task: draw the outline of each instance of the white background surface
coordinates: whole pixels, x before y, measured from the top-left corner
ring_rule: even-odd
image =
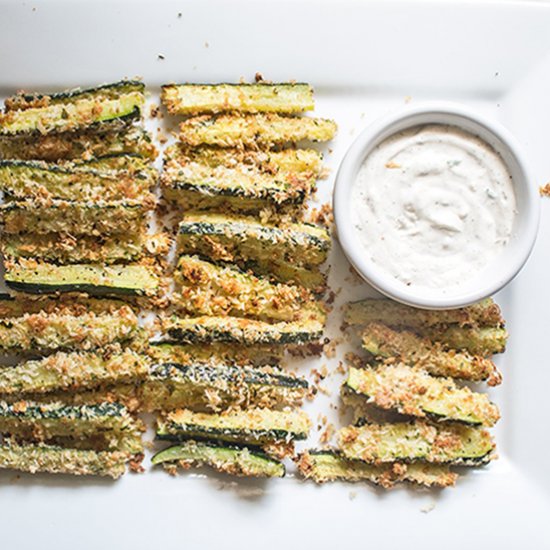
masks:
[[[153,90],[166,81],[236,81],[242,76],[250,80],[257,70],[272,80],[296,79],[310,82],[316,87],[317,115],[335,118],[341,129],[326,160],[333,171],[331,179],[320,183],[319,199],[328,199],[337,164],[356,133],[371,121],[406,102],[439,99],[460,101],[502,121],[524,145],[538,186],[550,180],[550,8],[540,3],[334,2],[323,1],[203,2],[0,2],[0,96],[23,87],[51,90],[141,75]],[[311,547],[315,549],[349,547],[448,549],[550,549],[550,477],[547,466],[550,453],[549,405],[550,371],[548,356],[550,291],[548,287],[550,203],[544,202],[539,241],[525,270],[497,298],[506,316],[511,335],[508,352],[500,359],[505,383],[491,393],[504,414],[496,432],[501,458],[489,467],[462,477],[456,489],[437,492],[398,489],[388,493],[371,487],[340,484],[318,487],[289,477],[281,481],[232,483],[228,478],[184,475],[174,479],[160,471],[126,476],[117,482],[0,473],[0,549],[45,549],[149,548],[154,545],[172,548]],[[343,288],[331,318],[330,334],[338,335],[341,302],[368,295],[366,286],[353,284],[345,261],[335,244],[330,282],[334,289]],[[336,390],[331,397],[321,395],[309,408],[313,417],[337,401]],[[312,366],[336,365],[323,359],[298,367],[306,375]],[[333,376],[330,383],[336,389],[340,378]]]

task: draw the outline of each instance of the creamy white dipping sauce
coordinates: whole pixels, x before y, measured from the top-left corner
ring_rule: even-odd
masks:
[[[426,125],[414,127],[391,136],[378,145],[363,162],[352,188],[352,221],[365,253],[378,268],[407,285],[438,290],[451,289],[474,276],[502,251],[511,237],[516,211],[516,202],[512,179],[506,166],[496,151],[483,140],[454,126],[442,125]]]

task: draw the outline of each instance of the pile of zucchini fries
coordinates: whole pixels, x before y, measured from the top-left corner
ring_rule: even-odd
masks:
[[[152,164],[157,152],[140,124],[145,100],[144,84],[138,81],[123,81],[84,90],[80,89],[48,95],[19,93],[7,99],[0,117],[0,187],[5,201],[0,207],[0,219],[3,231],[2,248],[6,270],[5,282],[13,291],[36,294],[76,292],[86,292],[90,295],[114,295],[153,296],[158,292],[160,282],[154,256],[166,253],[169,244],[164,235],[147,235],[149,212],[155,208],[156,200],[151,191],[157,183],[157,173]]]
[[[336,131],[335,122],[298,115],[313,108],[313,93],[309,84],[165,85],[161,97],[170,114],[183,115],[177,143],[166,149],[161,183],[164,196],[183,212],[177,232],[177,263],[174,276],[173,314],[163,318],[163,339],[150,347],[157,362],[154,369],[158,387],[146,397],[152,408],[162,410],[157,425],[157,438],[178,443],[157,453],[151,461],[175,472],[178,467],[207,466],[234,475],[281,477],[286,472],[281,458],[293,454],[293,442],[307,437],[311,421],[298,407],[311,390],[306,380],[281,370],[280,361],[285,349],[320,342],[327,314],[321,299],[327,278],[320,268],[330,249],[330,235],[324,228],[303,222],[305,203],[322,171],[322,157],[314,148],[296,148],[297,141],[329,141]],[[191,377],[195,382],[182,393],[179,380]]]
[[[407,481],[423,485],[444,487],[455,484],[457,476],[450,466],[478,466],[486,464],[496,456],[494,442],[486,428],[494,425],[500,417],[498,409],[485,394],[474,391],[459,382],[486,382],[493,386],[500,383],[502,377],[489,356],[504,351],[507,337],[499,307],[490,299],[462,309],[438,311],[419,310],[387,300],[369,299],[347,305],[345,320],[348,325],[361,327],[362,346],[368,357],[350,366],[347,378],[342,388],[342,400],[355,410],[355,423],[338,431],[338,449],[306,452],[300,456],[299,467],[305,476],[320,482],[342,479],[354,481],[366,480],[388,487],[398,482]]]
[[[136,470],[142,457],[142,423],[121,401],[135,408],[136,389],[150,369],[144,352],[147,340],[134,310],[122,301],[92,296],[154,296],[160,284],[154,257],[168,249],[167,237],[147,235],[147,217],[156,204],[152,190],[158,178],[151,164],[158,153],[140,124],[145,98],[142,82],[124,81],[86,90],[76,90],[48,95],[18,93],[6,100],[0,119],[0,189],[5,197],[0,212],[3,229],[1,244],[6,269],[5,282],[17,297],[3,295],[0,300],[0,353],[16,357],[17,365],[0,368],[0,467],[24,471],[121,476],[128,462]]]

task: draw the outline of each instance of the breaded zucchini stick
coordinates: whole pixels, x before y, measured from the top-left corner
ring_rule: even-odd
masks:
[[[424,310],[411,307],[386,299],[367,299],[347,304],[345,316],[345,322],[350,325],[366,325],[373,322],[382,323],[395,328],[411,328],[420,330],[438,325],[455,324],[461,326],[500,326],[504,324],[499,307],[490,297],[478,303],[464,308],[445,310]]]
[[[240,165],[255,167],[262,172],[273,175],[280,172],[293,173],[308,172],[314,177],[321,177],[323,169],[323,154],[313,149],[285,149],[278,151],[247,150],[236,148],[225,148],[204,146],[193,148],[185,147],[180,142],[168,147],[164,153],[165,160],[173,160],[180,164],[192,161],[214,167],[221,165],[228,167],[234,167]]]
[[[140,231],[145,225],[147,212],[155,208],[155,200],[130,200],[81,202],[61,200],[36,200],[11,201],[0,206],[0,219],[3,225],[4,232],[9,234],[27,232],[32,228],[33,233],[47,234],[53,232],[101,237],[112,234],[127,234]]]
[[[106,357],[98,353],[86,352],[75,352],[71,353],[59,352],[41,359],[25,361],[16,366],[0,368],[0,395],[34,395],[66,390],[90,389],[101,385],[139,380],[145,378],[148,372],[149,362],[146,357],[127,349],[119,353]]]
[[[303,83],[280,83],[274,84],[256,83],[254,84],[171,84],[162,86],[161,100],[171,114],[190,115],[218,113],[223,112],[258,113],[274,112],[292,114],[308,111],[314,109],[313,90],[310,85]]]
[[[420,421],[412,422],[377,424],[366,424],[362,426],[351,426],[343,428],[338,432],[338,448],[347,459],[377,464],[401,461],[408,462],[421,460],[427,462],[471,466],[482,465],[493,459],[494,444],[488,430],[461,425],[431,425]]]
[[[217,471],[231,475],[253,477],[285,477],[285,467],[282,463],[267,455],[258,449],[237,446],[218,442],[202,441],[185,441],[178,445],[170,447],[159,452],[152,457],[152,465],[162,464],[171,473],[175,473],[174,468],[179,466],[185,469],[207,465]]]
[[[157,438],[175,441],[196,438],[217,440],[238,443],[244,445],[265,445],[271,443],[286,443],[296,440],[306,439],[312,424],[306,413],[300,410],[292,410],[278,411],[263,409],[232,410],[220,414],[195,412],[185,409],[180,409],[175,411],[162,414],[157,421],[157,427],[156,434]]]
[[[160,286],[160,280],[156,269],[152,266],[139,264],[111,265],[83,264],[59,265],[25,259],[5,261],[5,281],[7,286],[14,290],[34,294],[60,293],[67,292],[85,292],[93,296],[115,295],[152,296],[156,294]]]
[[[201,411],[217,411],[232,407],[242,407],[255,406],[273,408],[299,405],[309,393],[309,385],[306,380],[283,372],[279,369],[272,367],[252,367],[197,362],[189,364],[163,363],[153,365],[140,393],[141,405],[144,411],[167,410],[185,408]]]
[[[323,321],[315,319],[291,323],[283,322],[271,324],[266,322],[235,317],[204,317],[185,318],[173,316],[162,321],[163,330],[175,341],[193,344],[220,342],[226,343],[241,344],[247,347],[257,345],[299,345],[317,341],[323,336]]]
[[[429,487],[448,487],[454,485],[458,476],[445,465],[418,462],[410,464],[399,463],[377,464],[369,464],[359,460],[348,460],[337,451],[331,450],[309,450],[299,455],[297,465],[300,472],[306,479],[311,479],[317,483],[336,481],[358,482],[367,481],[388,489],[401,481]]]
[[[125,235],[107,235],[102,238],[84,235],[77,236],[69,234],[49,233],[43,234],[25,233],[5,235],[2,244],[3,257],[19,259],[23,258],[41,260],[54,263],[67,264],[95,263],[108,265],[118,263],[125,263],[137,261],[147,256],[163,256],[167,254],[170,246],[170,238],[168,234],[162,233],[151,235],[142,232]]]
[[[132,457],[129,453],[117,451],[98,452],[90,450],[67,449],[55,446],[38,444],[32,445],[21,445],[13,443],[4,443],[0,448],[0,469],[8,469],[32,473],[49,473],[62,474],[107,476],[116,479],[125,473],[126,469],[125,463]]]
[[[489,359],[471,354],[466,351],[447,350],[441,343],[420,337],[410,331],[396,331],[381,323],[370,323],[362,333],[363,348],[376,357],[392,361],[402,362],[424,369],[432,375],[475,381],[487,380],[489,385],[493,386],[500,384],[502,378],[500,373],[493,362]]]
[[[322,320],[325,316],[322,305],[314,300],[310,291],[301,287],[282,284],[276,284],[249,274],[230,266],[223,266],[202,260],[195,256],[180,256],[174,278],[180,289],[180,295],[177,299],[178,305],[188,313],[193,314],[218,316],[229,315],[248,317],[255,317],[261,320],[295,321],[316,316]]]
[[[132,309],[126,306],[112,313],[106,313],[82,312],[77,316],[70,312],[52,312],[46,311],[27,314],[13,318],[7,317],[0,319],[0,349],[4,351],[25,351],[29,350],[40,351],[67,350],[73,349],[86,351],[101,348],[113,343],[126,344],[133,344],[137,347],[143,343],[144,335],[144,329],[139,327],[137,318]]]
[[[151,141],[150,135],[139,127],[121,128],[117,131],[110,130],[74,132],[66,134],[54,134],[25,136],[0,136],[0,159],[41,160],[47,161],[76,160],[115,154],[136,154],[148,160],[154,160],[158,153]]]
[[[453,421],[473,425],[493,426],[501,417],[497,406],[490,401],[487,395],[474,392],[467,387],[459,387],[451,378],[438,378],[430,376],[427,372],[401,364],[380,365],[376,368],[358,369],[350,366],[348,377],[344,385],[344,390],[368,398],[368,403],[385,410],[393,410],[401,414],[441,421]]]
[[[179,137],[182,142],[188,146],[213,145],[224,147],[269,147],[307,140],[316,142],[329,141],[335,136],[337,127],[334,121],[320,118],[296,117],[283,116],[275,114],[241,115],[202,116],[192,117],[181,123]]]

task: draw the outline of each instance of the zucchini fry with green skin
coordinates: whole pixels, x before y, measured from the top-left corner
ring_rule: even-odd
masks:
[[[292,114],[313,110],[314,106],[313,95],[313,90],[310,85],[303,83],[283,83],[269,84],[265,83],[245,84],[171,84],[162,86],[161,99],[170,114],[188,115],[207,114],[213,114],[223,112],[256,113],[266,113],[270,112]]]
[[[441,343],[420,337],[410,331],[396,331],[382,324],[376,323],[370,323],[362,333],[363,348],[375,357],[384,359],[388,362],[403,362],[412,366],[419,367],[436,376],[441,376],[473,381],[486,381],[492,386],[500,384],[502,377],[495,365],[490,359],[473,355],[467,352],[445,349]]]
[[[117,295],[152,296],[156,294],[160,286],[160,280],[154,268],[150,266],[138,264],[114,265],[109,266],[90,264],[59,265],[22,259],[18,261],[9,260],[5,262],[6,269],[5,276],[6,285],[13,290],[34,294],[43,294],[61,292],[85,292],[92,296]]]
[[[442,343],[447,347],[465,351],[471,354],[485,357],[495,354],[504,352],[508,337],[507,331],[501,327],[464,327],[449,325],[451,326],[434,327],[427,330],[426,335],[431,339]]]
[[[160,363],[152,366],[148,376],[141,389],[140,400],[144,411],[166,410],[184,408],[200,411],[217,411],[236,406],[280,407],[300,405],[310,390],[307,380],[283,372],[275,367],[252,367],[231,365],[200,363],[189,364],[167,363]]]
[[[155,199],[149,192],[155,182],[155,175],[151,169],[138,171],[123,169],[113,169],[103,170],[83,164],[66,163],[61,165],[36,161],[5,160],[0,162],[0,190],[11,198],[20,199],[30,198],[76,200],[88,201],[103,200],[143,199],[148,195],[150,201]]]
[[[122,450],[136,454],[143,452],[143,444],[141,440],[141,434],[145,429],[142,422],[131,417],[122,404],[105,402],[92,405],[68,405],[58,402],[47,403],[28,401],[18,401],[11,404],[0,401],[0,433],[9,434],[27,440],[43,442],[50,441],[55,438],[65,438],[69,444],[71,440],[81,441],[86,446],[86,438],[100,437],[103,450]]]
[[[138,231],[145,226],[147,213],[155,208],[155,200],[127,200],[83,202],[60,200],[42,200],[32,199],[6,203],[0,206],[0,219],[3,225],[4,232],[9,234],[28,232],[31,227],[33,233],[46,234],[54,232],[101,237],[112,234],[130,234]]]
[[[343,456],[351,460],[358,460],[371,464],[423,461],[427,462],[453,465],[476,466],[485,464],[494,458],[494,444],[489,432],[484,429],[455,424],[451,425],[432,425],[421,421],[379,424],[366,424],[362,426],[350,426],[340,429],[338,433],[338,447]]]
[[[224,148],[203,146],[196,148],[184,147],[180,142],[168,147],[164,153],[165,160],[172,160],[183,164],[192,161],[212,167],[222,165],[228,167],[234,167],[240,165],[255,167],[262,172],[270,174],[285,173],[308,173],[317,178],[322,176],[323,170],[323,154],[313,149],[284,149],[279,151],[246,150],[235,148]]]
[[[178,227],[178,246],[182,253],[196,253],[210,257],[215,260],[234,261],[239,259],[250,260],[266,263],[273,260],[284,262],[288,261],[295,265],[316,266],[326,261],[331,245],[330,235],[324,228],[304,223],[290,223],[278,226],[263,223],[252,217],[225,215],[213,213],[188,213]]]
[[[368,403],[385,410],[393,410],[401,414],[441,421],[452,421],[472,425],[493,426],[501,417],[496,405],[490,402],[486,394],[476,393],[466,387],[459,387],[451,378],[438,378],[430,376],[427,372],[401,364],[380,365],[376,368],[358,369],[350,366],[348,377],[344,385],[344,390],[364,396]]]
[[[358,482],[367,481],[385,488],[389,488],[400,482],[408,482],[429,487],[447,487],[455,485],[458,474],[451,472],[447,465],[443,465],[417,462],[410,464],[397,463],[379,464],[370,464],[357,460],[348,460],[337,451],[329,450],[309,450],[299,455],[297,465],[300,472],[306,479],[311,479],[317,483],[336,481]]]
[[[184,144],[194,147],[202,145],[213,145],[223,147],[269,147],[304,141],[322,142],[331,140],[335,136],[337,127],[334,121],[320,118],[296,117],[283,116],[275,114],[241,115],[198,116],[190,118],[180,124],[179,138]]]
[[[0,136],[0,159],[41,160],[53,162],[63,160],[76,160],[115,154],[136,154],[150,161],[154,160],[157,156],[158,152],[152,142],[149,134],[139,127],[122,128],[118,131],[95,131],[73,132],[66,134],[53,134],[34,136]]]
[[[21,445],[13,443],[0,445],[0,469],[8,469],[31,473],[50,473],[61,474],[107,476],[116,479],[126,472],[126,462],[132,457],[129,453],[117,451],[111,451],[98,452],[90,450],[67,449],[56,446],[44,445]]]
[[[325,314],[321,303],[315,301],[310,291],[301,287],[282,284],[275,284],[244,272],[234,267],[222,266],[202,260],[195,256],[180,256],[174,277],[180,293],[176,300],[177,305],[190,314],[217,316],[229,315],[247,317],[255,317],[261,320],[294,321],[306,318],[325,319]]]
[[[185,164],[169,161],[165,165],[161,180],[165,197],[188,209],[196,209],[200,210],[224,207],[237,211],[255,211],[270,207],[283,211],[301,206],[315,185],[315,178],[309,173],[284,173],[272,175],[262,172],[256,168],[243,165],[228,167],[221,165],[213,167],[195,162],[189,162]]]
[[[265,409],[231,410],[221,414],[199,413],[184,409],[174,411],[163,414],[158,418],[156,434],[157,438],[176,441],[190,439],[210,439],[237,443],[245,445],[266,445],[272,443],[288,443],[292,441],[306,439],[311,426],[311,422],[307,414],[300,410],[277,411]]]
[[[229,343],[211,342],[206,346],[199,344],[182,344],[166,341],[151,342],[147,353],[157,363],[171,363],[188,364],[194,361],[201,362],[213,361],[219,363],[261,366],[270,365],[275,366],[280,364],[284,351],[281,347],[262,345],[249,345]]]
[[[93,89],[65,92],[58,94],[44,95],[34,94],[30,95],[20,94],[5,101],[6,111],[0,117],[0,134],[5,135],[62,133],[97,127],[110,122],[139,118],[145,101],[143,83],[129,81],[123,84],[118,83],[114,85],[98,87]]]
[[[148,373],[149,365],[147,358],[130,350],[125,350],[107,357],[97,353],[87,352],[75,352],[71,353],[59,352],[41,359],[25,361],[14,367],[4,367],[0,369],[0,395],[19,395],[30,394],[35,395],[67,390],[73,391],[94,388],[104,384],[127,382],[144,379]]]
[[[373,322],[381,323],[396,328],[409,328],[420,330],[440,325],[455,324],[461,326],[500,326],[504,324],[499,307],[490,297],[478,303],[460,309],[440,310],[424,310],[411,307],[386,299],[366,299],[348,304],[345,313],[345,322],[350,325],[366,325]]]
[[[144,338],[144,329],[139,326],[137,318],[132,309],[126,306],[112,313],[104,313],[84,312],[76,315],[69,311],[45,311],[0,319],[0,349],[7,352],[26,351],[37,351],[74,350],[89,351],[107,346],[111,344],[123,344],[138,347],[142,345]]]
[[[186,441],[179,445],[173,446],[158,452],[150,459],[153,465],[163,464],[170,473],[174,473],[173,468],[177,466],[187,469],[194,467],[208,466],[220,472],[236,476],[259,477],[285,477],[285,465],[257,449],[205,441]]]
[[[102,238],[84,235],[76,236],[69,234],[50,233],[44,234],[23,233],[6,235],[2,243],[2,251],[5,258],[20,259],[22,258],[40,260],[47,262],[65,264],[98,263],[106,265],[139,261],[145,257],[163,256],[168,253],[170,246],[170,238],[168,234],[162,233],[154,235],[149,235],[142,232],[128,235],[107,235]]]
[[[234,317],[209,317],[181,318],[173,316],[162,321],[163,330],[175,341],[192,344],[210,343],[215,342],[241,344],[245,346],[264,345],[300,345],[318,341],[323,336],[323,322],[317,319],[308,320],[290,323],[283,322],[271,324],[267,322]]]

